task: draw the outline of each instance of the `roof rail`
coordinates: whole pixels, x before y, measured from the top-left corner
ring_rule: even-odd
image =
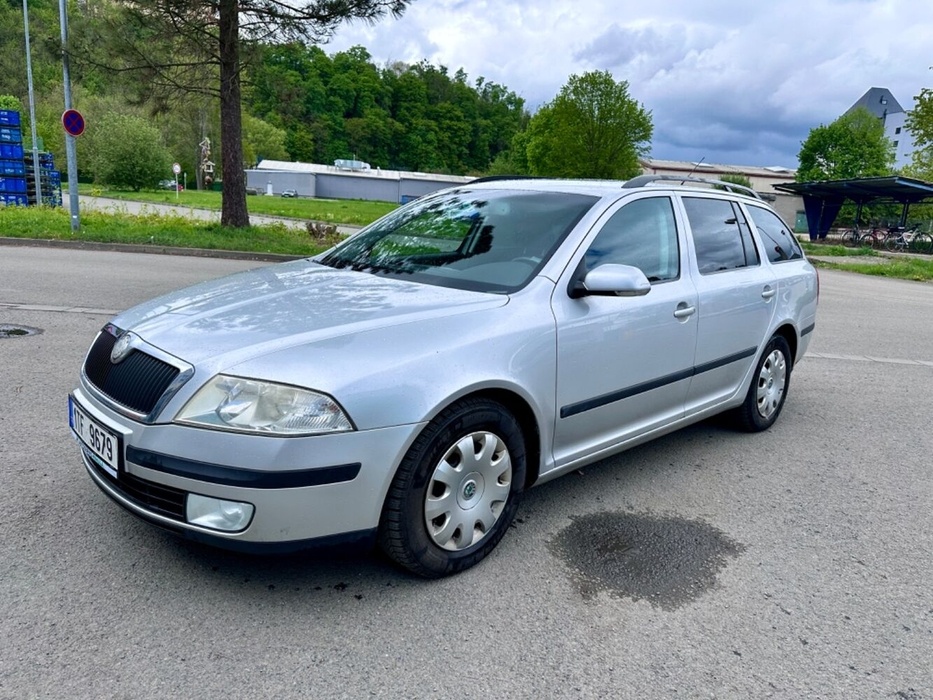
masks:
[[[635,177],[625,182],[621,187],[625,189],[642,187],[651,183],[658,181],[668,181],[701,183],[720,187],[729,191],[753,197],[760,200],[761,196],[754,190],[750,187],[716,179],[691,176],[659,175],[650,174]]]
[[[468,184],[472,184],[512,180],[521,180],[544,179],[538,176],[520,175],[494,175],[490,176],[483,176],[470,181]]]

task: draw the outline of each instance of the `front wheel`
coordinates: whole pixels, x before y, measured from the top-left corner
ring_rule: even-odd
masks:
[[[469,399],[450,407],[429,423],[405,456],[390,487],[380,522],[379,541],[382,550],[398,564],[419,575],[434,578],[459,572],[476,564],[492,551],[512,522],[523,489],[526,471],[526,451],[520,424],[503,405],[487,399]]]
[[[788,343],[782,336],[776,335],[770,339],[757,365],[743,405],[736,410],[735,417],[738,427],[748,432],[756,432],[765,430],[771,427],[777,419],[783,407],[789,386],[792,366],[792,360]]]

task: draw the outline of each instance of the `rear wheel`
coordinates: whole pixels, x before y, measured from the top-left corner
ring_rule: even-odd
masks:
[[[379,533],[380,546],[387,555],[400,565],[422,576],[433,578],[458,572],[476,564],[492,551],[507,530],[514,516],[523,488],[526,470],[525,444],[519,423],[504,406],[488,399],[469,399],[450,407],[429,423],[407,453],[393,481],[383,509]]]
[[[926,233],[917,233],[911,241],[911,246],[914,251],[924,254],[930,254],[933,250],[933,236]]]
[[[882,240],[879,236],[873,233],[866,233],[859,238],[859,247],[879,248],[881,244]]]
[[[855,247],[858,245],[860,236],[857,230],[850,229],[846,231],[842,234],[842,241],[843,245],[851,247]]]
[[[789,386],[792,366],[792,360],[788,343],[782,336],[776,335],[770,339],[758,363],[746,396],[745,403],[735,411],[736,422],[740,428],[749,432],[763,431],[771,427],[777,419],[783,407]]]

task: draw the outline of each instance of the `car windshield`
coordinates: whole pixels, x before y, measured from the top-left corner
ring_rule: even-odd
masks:
[[[587,195],[547,192],[458,188],[413,202],[381,220],[318,259],[321,264],[381,275],[404,276],[418,282],[486,292],[512,292],[524,286],[537,272],[567,234],[599,198]]]

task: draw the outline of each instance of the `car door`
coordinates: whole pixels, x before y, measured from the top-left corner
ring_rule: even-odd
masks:
[[[697,339],[694,375],[686,398],[686,413],[690,414],[717,406],[745,389],[745,380],[768,334],[775,308],[777,281],[770,267],[763,264],[746,218],[739,205],[728,198],[698,195],[680,197],[689,227],[695,264],[692,270],[699,298],[697,320]]]
[[[557,326],[557,414],[554,437],[555,468],[560,468],[604,451],[681,417],[692,370],[696,338],[696,291],[691,277],[682,273],[683,240],[671,196],[635,195],[611,207],[601,219],[595,236],[573,262],[555,292],[552,303]],[[569,290],[571,279],[606,263],[626,264],[641,268],[652,284],[645,296],[587,296],[572,298]]]

